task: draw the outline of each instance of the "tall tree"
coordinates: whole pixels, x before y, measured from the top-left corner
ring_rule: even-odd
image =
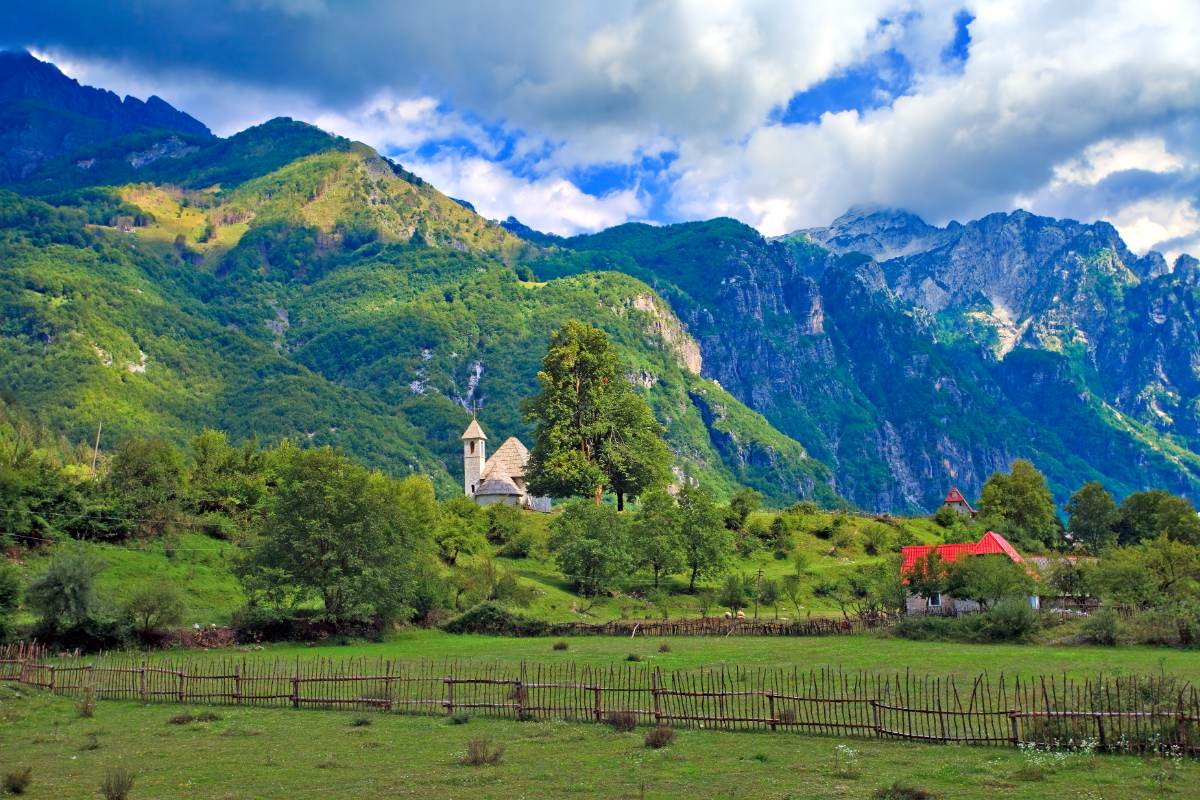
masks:
[[[984,521],[1000,529],[1020,546],[1036,548],[1049,547],[1059,544],[1062,529],[1052,496],[1046,484],[1044,476],[1029,460],[1019,459],[1013,462],[1009,473],[996,472],[991,475],[985,483],[980,496],[980,514]]]
[[[534,444],[525,474],[531,493],[556,497],[591,496],[598,506],[603,492],[614,491],[621,506],[626,494],[636,494],[665,482],[670,458],[661,437],[661,431],[644,399],[633,390],[624,376],[617,354],[603,331],[572,319],[552,334],[550,344],[537,377],[541,392],[523,404],[523,414],[535,425]]]
[[[278,456],[277,487],[268,504],[258,545],[238,570],[250,595],[297,602],[319,597],[329,617],[340,621],[367,616],[381,620],[400,618],[410,608],[418,574],[431,554],[437,511],[431,482],[425,477],[412,476],[398,481],[370,471],[329,448],[301,450],[285,444]]]
[[[660,427],[647,403],[626,380],[621,380],[616,383],[609,401],[610,419],[607,437],[601,448],[601,463],[611,490],[616,496],[618,512],[623,510],[626,495],[636,495],[667,484],[672,457]]]
[[[549,547],[560,569],[584,595],[594,596],[609,587],[626,574],[631,564],[631,558],[625,517],[621,516],[610,506],[576,502],[569,505],[550,525]]]
[[[697,578],[720,573],[728,562],[733,546],[731,534],[725,527],[723,517],[711,494],[703,488],[686,485],[678,491],[677,500],[679,505],[685,564],[689,571],[689,591],[694,592]]]
[[[1116,522],[1117,533],[1121,545],[1132,545],[1164,535],[1170,539],[1200,545],[1200,521],[1192,504],[1184,498],[1172,494],[1160,488],[1148,491],[1132,493],[1125,498],[1120,507]]]
[[[659,587],[660,577],[680,569],[684,561],[684,548],[681,515],[676,499],[665,491],[659,490],[642,495],[640,506],[631,524],[631,540],[633,553],[639,566],[651,570],[655,590]]]
[[[1068,531],[1073,539],[1093,552],[1097,552],[1115,542],[1117,537],[1116,526],[1118,515],[1118,507],[1112,495],[1098,482],[1092,481],[1085,484],[1071,496],[1065,508],[1069,516]]]
[[[159,534],[175,519],[182,505],[186,480],[186,473],[181,453],[168,443],[157,439],[140,440],[136,439],[125,442],[116,450],[106,482],[108,492],[126,507],[127,514],[140,520],[140,528],[148,534]]]
[[[748,517],[762,506],[762,493],[749,488],[741,488],[731,497],[725,519],[726,526],[732,530],[745,532]]]

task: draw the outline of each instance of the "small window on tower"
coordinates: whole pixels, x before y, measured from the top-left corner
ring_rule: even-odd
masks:
[[[475,443],[476,442],[472,441],[469,444],[469,452],[474,455],[475,449]]]

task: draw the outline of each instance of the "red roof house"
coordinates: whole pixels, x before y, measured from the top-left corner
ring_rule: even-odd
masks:
[[[977,512],[969,503],[961,492],[957,487],[952,487],[944,499],[943,504],[965,513],[974,516]]]
[[[912,570],[917,563],[928,556],[933,550],[943,562],[951,563],[965,557],[975,555],[1007,555],[1014,563],[1023,563],[1024,559],[1002,535],[989,530],[978,542],[947,544],[934,546],[928,545],[907,546],[902,548],[902,556],[901,575],[905,574]]]

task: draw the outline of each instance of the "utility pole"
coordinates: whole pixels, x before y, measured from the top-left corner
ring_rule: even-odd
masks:
[[[94,447],[92,466],[93,479],[95,478],[98,455],[98,450],[102,426],[102,419],[98,424],[97,432]]]
[[[763,571],[761,567],[757,570],[756,579],[755,595],[754,599],[755,603],[754,618],[757,622],[759,607],[759,598],[761,594],[761,583],[763,576]]]

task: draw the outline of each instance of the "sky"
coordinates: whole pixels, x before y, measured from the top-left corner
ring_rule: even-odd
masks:
[[[631,221],[663,223],[731,215],[770,236],[826,224],[853,204],[908,208],[936,224],[1020,208],[1045,215],[1112,222],[1135,251],[1200,252],[1200,2],[1146,2],[912,1],[770,2],[607,0],[603,3],[485,2],[396,3],[389,0],[158,0],[154,3],[8,0],[0,11],[0,48],[26,48],[83,82],[142,97],[155,93],[225,135],[275,116],[291,116],[370,144],[489,218],[516,217],[533,228],[568,235]]]

